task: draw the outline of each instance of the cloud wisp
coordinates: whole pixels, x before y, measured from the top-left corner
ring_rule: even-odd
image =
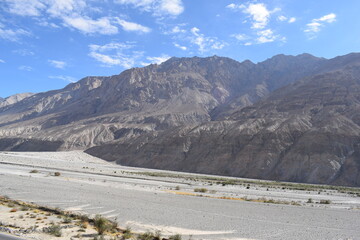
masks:
[[[308,35],[309,39],[313,39],[317,37],[317,33],[321,31],[325,24],[332,23],[336,21],[336,14],[332,13],[328,14],[316,19],[314,19],[309,23],[306,25],[306,29],[303,31]]]
[[[181,0],[115,0],[115,3],[120,4],[127,5],[131,5],[135,7],[135,8],[139,8],[143,10],[143,11],[152,12],[153,15],[158,17],[171,16],[177,16],[181,14],[184,10],[184,8],[183,4]]]
[[[6,6],[4,9],[10,13],[22,16],[32,17],[37,20],[38,25],[54,28],[59,28],[62,26],[79,31],[84,34],[90,34],[113,35],[119,32],[118,26],[120,25],[124,31],[132,31],[146,33],[150,32],[150,28],[141,25],[130,21],[120,20],[116,17],[104,16],[96,18],[91,17],[91,12],[95,10],[84,0],[64,0],[60,1],[52,0],[5,0]],[[8,39],[16,39],[18,36],[26,34],[25,30],[5,30],[0,27],[0,37]],[[164,0],[159,7],[171,10],[173,5]],[[61,24],[55,24],[49,20],[54,19],[60,20]],[[144,0],[144,3],[150,1]]]
[[[139,51],[133,51],[134,45],[130,43],[109,43],[104,45],[99,45],[93,44],[89,45],[90,53],[89,51],[89,56],[93,58],[102,64],[102,66],[109,67],[116,66],[120,66],[124,68],[130,68],[136,65],[138,60],[143,56],[143,52]]]
[[[56,68],[63,69],[66,67],[67,63],[63,61],[53,60],[48,60],[48,61],[52,66]]]
[[[59,79],[67,82],[72,83],[76,82],[76,78],[69,76],[58,75],[54,76],[48,76],[48,78],[53,79]]]

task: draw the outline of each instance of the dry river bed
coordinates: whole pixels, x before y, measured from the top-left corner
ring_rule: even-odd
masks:
[[[128,226],[135,231],[152,231],[159,230],[165,235],[182,234],[184,239],[215,239],[360,239],[360,198],[357,194],[343,193],[336,190],[314,189],[296,190],[269,184],[224,184],[224,179],[230,183],[240,179],[219,177],[220,183],[212,176],[135,168],[116,165],[88,155],[80,151],[70,152],[0,152],[0,195],[15,199],[51,207],[57,207],[67,211],[72,211],[92,215],[99,214],[119,222],[119,226]],[[54,172],[59,172],[61,176],[54,176]]]

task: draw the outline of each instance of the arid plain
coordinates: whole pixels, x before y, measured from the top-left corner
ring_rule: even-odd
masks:
[[[70,152],[0,152],[0,193],[14,199],[91,215],[99,214],[119,222],[122,227],[130,227],[135,231],[153,231],[160,230],[164,235],[181,234],[185,240],[190,236],[194,239],[289,239],[289,235],[293,239],[359,239],[360,233],[360,198],[356,189],[348,188],[283,183],[183,173],[126,167],[109,163],[79,151]],[[60,172],[61,176],[54,176],[54,172]]]

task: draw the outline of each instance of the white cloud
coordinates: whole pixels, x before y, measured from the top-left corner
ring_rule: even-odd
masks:
[[[271,13],[266,7],[265,4],[261,3],[257,3],[255,4],[250,4],[246,7],[244,7],[243,12],[249,14],[251,17],[253,21],[252,26],[252,28],[257,29],[262,29],[266,27],[269,21],[269,20]]]
[[[314,19],[313,21],[322,22],[332,23],[332,22],[336,21],[336,14],[332,13],[329,14],[324,16],[318,19]]]
[[[280,16],[278,16],[278,20],[281,21],[286,21],[288,18],[282,15]]]
[[[13,50],[12,52],[19,55],[24,56],[33,56],[34,54],[35,53],[27,49],[16,49],[18,50]]]
[[[76,78],[68,76],[58,75],[56,76],[48,76],[48,78],[53,79],[58,79],[68,82],[72,83],[76,82]]]
[[[41,14],[41,10],[47,7],[44,5],[43,1],[37,0],[5,0],[8,4],[7,8],[8,12],[19,15],[24,16],[38,16]]]
[[[61,69],[64,69],[67,64],[66,63],[66,62],[55,60],[48,60],[48,61],[53,67]]]
[[[291,23],[295,22],[296,20],[296,18],[295,17],[291,17],[288,22]]]
[[[186,51],[187,49],[187,47],[186,46],[182,46],[176,43],[174,43],[174,46],[182,50]]]
[[[152,12],[154,16],[167,16],[165,15],[175,16],[180,15],[184,10],[183,4],[181,0],[115,0],[115,3],[122,4],[132,5],[135,7],[140,8],[145,11]]]
[[[94,33],[109,35],[118,33],[118,28],[112,23],[116,20],[108,17],[104,17],[96,19],[91,18],[87,14],[92,11],[96,11],[92,7],[87,5],[85,0],[5,0],[7,5],[5,9],[9,12],[24,16],[30,16],[37,17],[37,25],[55,28],[59,28],[60,26],[52,22],[53,19],[59,19],[63,26],[78,30],[86,34],[96,34]]]
[[[237,5],[233,3],[230,4],[225,7],[232,9],[236,9],[237,7]]]
[[[90,51],[89,56],[93,58],[103,64],[102,66],[109,67],[116,66],[120,66],[126,68],[130,68],[136,65],[138,59],[143,56],[143,52],[137,51],[130,51],[134,46],[130,44],[126,43],[110,43],[103,45],[94,45],[96,44],[89,45]]]
[[[84,17],[79,16],[75,17],[65,17],[63,18],[65,25],[75,29],[79,30],[84,33],[89,34],[98,33],[106,35],[109,35],[118,33],[118,28],[111,23],[109,19],[110,18],[104,17],[100,18],[97,20],[93,20],[87,17]]]
[[[122,26],[125,31],[133,31],[143,33],[147,33],[151,31],[151,29],[149,28],[136,23],[130,22],[120,19],[118,19],[118,23]]]
[[[176,16],[180,14],[184,11],[184,8],[181,0],[161,0],[160,3],[159,9],[160,13],[165,13]]]
[[[31,71],[34,69],[32,67],[23,65],[17,68],[20,70],[25,71]]]
[[[172,28],[171,33],[175,34],[178,33],[186,33],[186,30],[182,29],[178,26],[174,26],[176,27]]]
[[[260,37],[257,38],[257,42],[260,44],[269,42],[273,42],[276,38],[276,37],[271,29],[266,29],[268,30],[263,30],[258,32],[258,36]]]
[[[50,15],[54,17],[58,17],[62,18],[63,16],[75,14],[80,14],[87,6],[86,1],[82,0],[46,0],[49,4],[47,11]]]
[[[248,37],[250,36],[248,36],[244,34],[234,34],[230,36],[233,37],[240,41],[244,41],[250,38]]]
[[[200,53],[203,53],[209,50],[209,49],[213,49],[218,50],[223,48],[224,46],[225,48],[226,43],[223,42],[218,40],[216,37],[208,37],[201,33],[200,34],[200,29],[196,27],[192,27],[190,31],[192,35],[191,37],[190,35],[190,42],[193,44],[198,46],[198,49]]]
[[[147,60],[151,62],[148,63],[142,62],[141,65],[146,66],[152,64],[160,64],[166,61],[171,58],[170,56],[163,54],[161,56],[157,57],[146,57]]]
[[[316,35],[321,29],[324,25],[326,23],[331,23],[335,21],[336,21],[336,16],[334,13],[330,13],[330,14],[323,16],[317,19],[313,19],[311,22],[306,25],[306,30],[305,28],[304,32],[307,33],[309,38],[312,39],[316,37]]]
[[[211,46],[212,49],[220,50],[220,49],[224,48],[226,44],[224,43],[218,42],[214,42]]]
[[[0,58],[0,63],[5,63],[5,61],[1,59]]]
[[[3,25],[0,22],[0,38],[11,41],[15,42],[19,41],[20,37],[25,36],[31,36],[31,33],[25,30],[21,29],[5,29]]]

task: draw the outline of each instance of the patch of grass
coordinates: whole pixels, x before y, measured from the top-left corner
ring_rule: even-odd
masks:
[[[104,234],[106,231],[110,229],[110,224],[109,220],[105,218],[100,215],[96,215],[94,219],[94,226],[98,233],[100,235]]]
[[[67,216],[63,219],[63,223],[68,224],[72,222],[72,218]]]
[[[141,240],[153,240],[155,236],[154,235],[154,234],[150,232],[146,232],[141,234],[138,236],[138,239]]]
[[[177,235],[173,235],[169,237],[169,240],[181,240],[182,238],[183,237],[179,234],[175,234]]]
[[[122,238],[124,239],[128,239],[132,238],[133,234],[130,227],[128,225],[125,230],[123,232]]]
[[[199,192],[204,193],[208,192],[208,189],[204,188],[196,188],[195,187],[194,192]]]
[[[155,231],[154,238],[156,240],[160,240],[161,239],[161,235],[162,235],[160,230],[156,230],[158,231]]]
[[[61,226],[59,225],[53,225],[49,227],[48,228],[48,232],[49,234],[57,237],[61,237],[62,235],[61,230]]]

